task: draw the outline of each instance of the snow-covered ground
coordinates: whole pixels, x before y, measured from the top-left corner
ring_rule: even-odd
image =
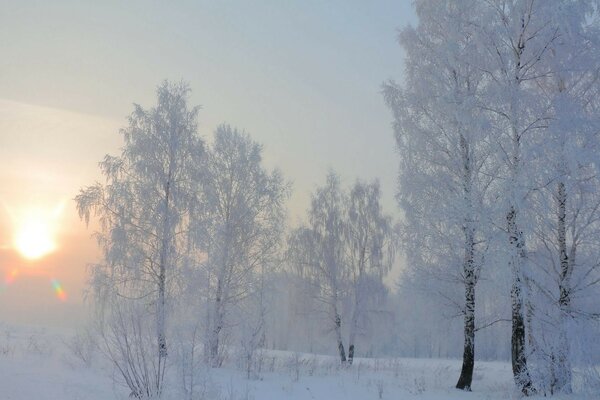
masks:
[[[460,370],[460,362],[456,360],[392,358],[388,359],[357,359],[351,368],[340,368],[334,357],[277,351],[265,351],[262,357],[262,370],[258,379],[246,379],[245,374],[233,366],[234,362],[229,362],[228,367],[208,370],[199,386],[205,393],[205,399],[239,400],[308,399],[343,400],[394,399],[450,400],[455,399],[511,399],[520,397],[514,388],[509,364],[500,362],[477,362],[474,377],[473,392],[468,393],[456,390],[453,386]],[[0,326],[0,364],[1,400],[91,400],[128,399],[128,391],[118,383],[118,376],[107,366],[102,367],[100,354],[88,365],[72,353],[68,344],[72,342],[72,333],[41,328]],[[564,397],[554,397],[562,399],[592,399],[584,395]]]

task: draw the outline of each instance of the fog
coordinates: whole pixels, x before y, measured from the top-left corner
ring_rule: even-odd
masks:
[[[598,393],[600,270],[600,105],[599,62],[600,14],[598,7],[580,1],[472,0],[245,2],[176,1],[84,2],[4,1],[0,15],[0,45],[0,290],[0,372],[15,362],[13,377],[55,377],[35,386],[16,378],[7,388],[10,398],[41,398],[51,390],[62,398],[210,399],[295,398],[461,398],[463,390],[488,399],[559,395],[568,400]]]
[[[7,209],[39,205],[47,207],[66,201],[57,252],[53,257],[35,262],[35,268],[56,270],[70,295],[68,304],[52,304],[46,281],[36,286],[25,276],[20,282],[22,290],[6,290],[3,305],[7,319],[35,324],[41,317],[56,324],[73,323],[61,310],[81,303],[86,280],[85,266],[98,256],[90,233],[76,216],[73,198],[81,187],[100,178],[97,164],[105,154],[114,154],[123,143],[118,131],[125,125],[133,103],[152,105],[156,85],[164,78],[185,79],[193,86],[192,101],[203,106],[199,119],[200,133],[208,137],[219,123],[226,122],[242,127],[265,146],[264,161],[271,167],[278,167],[294,185],[288,211],[292,225],[303,219],[311,190],[320,182],[329,168],[336,168],[348,184],[357,178],[381,178],[386,209],[396,214],[394,195],[396,164],[388,112],[379,91],[381,82],[400,71],[402,58],[395,41],[395,29],[416,18],[408,3],[387,2],[377,7],[357,3],[351,8],[317,2],[293,5],[274,3],[248,4],[244,2],[216,5],[211,2],[183,2],[174,8],[167,4],[138,2],[86,4],[65,1],[52,4],[33,2],[5,3],[0,18],[2,35],[12,38],[0,45],[5,61],[0,79],[0,155],[2,159],[0,198],[3,204],[0,237],[4,272],[20,261],[11,249],[12,225]],[[348,20],[357,22],[356,30],[346,31]]]

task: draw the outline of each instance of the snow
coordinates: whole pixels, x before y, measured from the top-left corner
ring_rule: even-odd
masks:
[[[395,358],[377,359],[357,358],[353,366],[345,368],[340,367],[336,357],[280,351],[263,351],[263,372],[258,380],[247,380],[243,372],[235,368],[235,363],[230,359],[224,368],[208,370],[205,377],[206,399],[240,400],[279,399],[302,400],[327,399],[361,400],[374,399],[420,399],[424,400],[483,399],[489,400],[521,398],[513,384],[510,364],[502,362],[477,362],[474,375],[473,392],[467,393],[453,388],[460,371],[460,360]],[[128,391],[116,381],[118,376],[108,365],[103,365],[102,358],[97,354],[90,366],[86,366],[72,354],[67,345],[75,332],[20,326],[5,326],[0,326],[0,375],[2,379],[2,399],[13,400],[43,399],[48,400],[89,400],[128,399]],[[582,394],[554,398],[566,400],[587,399]],[[176,388],[176,382],[171,379],[169,387]],[[181,398],[174,394],[165,398]],[[170,371],[176,370],[172,365]]]

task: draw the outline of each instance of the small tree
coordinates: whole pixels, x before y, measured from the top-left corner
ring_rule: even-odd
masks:
[[[339,178],[334,172],[330,172],[327,176],[325,185],[317,189],[312,197],[311,206],[308,212],[309,218],[309,225],[295,229],[291,234],[289,240],[289,258],[299,276],[313,288],[318,300],[325,305],[330,328],[334,331],[337,348],[341,363],[345,364],[347,360],[346,352],[342,337],[342,312],[341,308],[343,297],[346,293],[349,279],[349,272],[345,258],[344,236],[346,231],[345,220],[345,211],[348,200],[346,194],[341,190]]]
[[[391,218],[382,213],[380,203],[380,193],[378,181],[368,184],[357,182],[349,195],[341,188],[338,175],[331,171],[327,176],[325,185],[317,189],[312,198],[311,206],[308,212],[309,224],[296,229],[290,234],[288,254],[297,274],[307,286],[305,295],[312,295],[325,306],[329,327],[334,333],[341,364],[352,363],[355,351],[355,343],[361,321],[368,318],[368,303],[379,295],[386,292],[381,279],[392,266],[394,251],[394,234],[392,228]],[[349,338],[347,355],[343,339],[344,324],[348,324]]]
[[[348,353],[348,363],[352,364],[355,352],[356,336],[360,327],[360,322],[367,317],[367,307],[370,300],[378,293],[384,292],[382,278],[391,269],[394,258],[395,244],[395,237],[392,225],[391,217],[384,215],[381,209],[379,181],[368,184],[356,182],[351,191],[346,216],[347,220],[345,233],[348,268],[350,268],[350,296],[353,300],[349,330]]]

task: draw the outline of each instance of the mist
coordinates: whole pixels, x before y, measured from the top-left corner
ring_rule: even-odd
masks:
[[[374,399],[397,398],[448,399],[477,398],[591,398],[599,394],[600,247],[599,110],[598,8],[585,2],[517,0],[333,2],[113,2],[85,3],[66,0],[52,3],[7,1],[0,16],[2,62],[0,66],[0,269],[0,365],[8,398],[123,399]]]

